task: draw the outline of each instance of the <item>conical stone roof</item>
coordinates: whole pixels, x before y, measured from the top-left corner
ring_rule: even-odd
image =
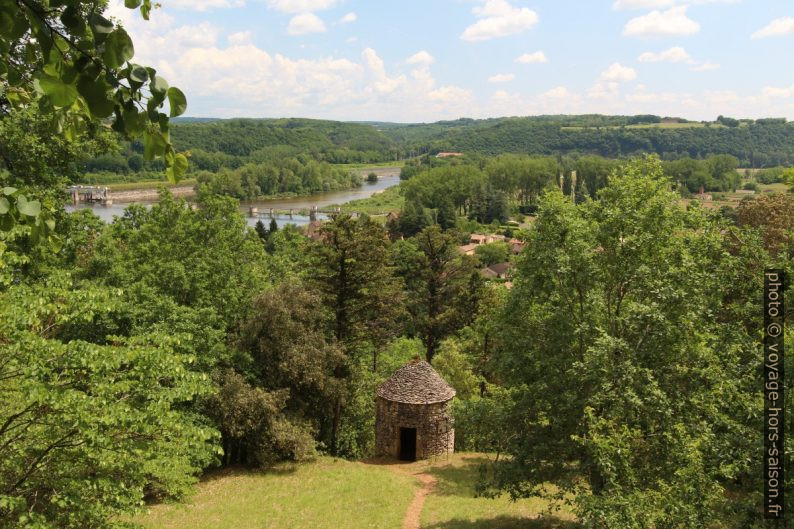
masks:
[[[453,398],[456,392],[432,367],[428,362],[421,360],[416,360],[400,368],[378,388],[377,395],[387,400],[409,404],[429,404],[445,402]]]

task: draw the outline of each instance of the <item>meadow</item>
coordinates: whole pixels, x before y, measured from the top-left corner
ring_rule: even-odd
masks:
[[[456,453],[430,461],[407,463],[381,459],[358,462],[322,457],[311,463],[278,465],[268,470],[226,469],[207,475],[198,486],[195,494],[184,502],[152,505],[134,521],[149,529],[188,529],[198,527],[206,529],[284,529],[298,527],[310,527],[319,529],[400,528],[415,495],[424,485],[419,478],[429,475],[436,481],[421,510],[420,527],[430,529],[572,529],[577,526],[571,513],[564,511],[547,514],[549,504],[539,499],[511,501],[506,495],[493,499],[475,497],[474,488],[482,464],[488,461],[488,455],[475,453]]]

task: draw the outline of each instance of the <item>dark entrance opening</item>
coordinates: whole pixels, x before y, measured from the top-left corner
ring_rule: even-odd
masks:
[[[406,461],[416,461],[416,428],[400,428],[400,455],[398,459]]]

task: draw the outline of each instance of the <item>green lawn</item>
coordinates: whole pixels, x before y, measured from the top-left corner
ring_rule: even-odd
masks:
[[[478,478],[480,464],[487,460],[482,454],[463,453],[440,458],[435,461],[399,464],[351,462],[324,457],[312,463],[280,466],[268,472],[229,470],[211,474],[199,484],[197,492],[183,504],[153,505],[135,521],[150,529],[319,529],[400,528],[407,508],[421,484],[412,474],[419,472],[432,474],[439,482],[426,500],[421,516],[422,529],[577,529],[569,512],[560,512],[538,518],[548,508],[546,503],[538,499],[512,502],[506,497],[491,499],[474,497],[474,484]]]
[[[199,485],[197,493],[183,505],[177,504],[156,505],[150,508],[148,514],[134,520],[149,529],[208,529],[399,528],[406,509],[419,485],[414,478],[397,474],[384,467],[321,457],[317,462],[292,466],[286,465],[269,472],[239,471],[221,472],[206,479]]]
[[[572,529],[580,527],[573,522],[574,518],[570,512],[559,512],[539,518],[537,517],[548,510],[548,503],[540,499],[524,499],[512,502],[506,494],[496,499],[475,497],[474,488],[479,476],[479,468],[489,460],[482,454],[455,454],[448,459],[442,458],[431,465],[420,461],[412,465],[434,476],[438,480],[435,490],[427,498],[422,514],[422,528],[431,529]]]

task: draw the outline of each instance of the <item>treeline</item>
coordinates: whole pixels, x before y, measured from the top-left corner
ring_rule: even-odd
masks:
[[[607,185],[609,176],[622,162],[598,156],[561,157],[503,154],[495,157],[468,156],[442,159],[431,156],[423,156],[407,162],[401,171],[402,191],[406,201],[401,222],[417,226],[423,224],[415,219],[423,218],[425,225],[433,215],[450,216],[445,213],[451,210],[482,223],[505,222],[513,204],[520,213],[535,213],[538,196],[550,186],[557,187],[580,203],[587,198],[596,199],[598,191]],[[715,155],[701,160],[689,158],[661,162],[662,170],[683,196],[701,191],[734,191],[740,186],[741,176],[737,171],[739,160],[729,155]],[[783,171],[770,170],[758,173],[768,180],[780,181]],[[408,233],[417,229],[405,227]]]
[[[427,124],[351,123],[302,119],[242,119],[180,122],[172,126],[172,139],[178,149],[190,152],[190,172],[207,171],[214,172],[304,155],[329,163],[372,163],[389,161],[442,151],[461,151],[469,155],[491,156],[504,153],[557,156],[597,155],[617,159],[649,153],[656,153],[664,160],[687,158],[701,159],[720,154],[735,156],[742,167],[761,168],[794,164],[794,125],[782,119],[737,120],[721,116],[716,123],[691,123],[679,118],[663,118],[651,115],[625,116],[584,115],[580,116],[546,116],[476,120],[464,119]],[[85,173],[102,176],[105,182],[135,180],[162,170],[162,162],[143,161],[141,142],[122,142],[118,150],[88,159],[81,165]]]
[[[215,194],[226,195],[241,199],[250,199],[267,195],[290,194],[302,195],[358,187],[362,182],[361,176],[352,171],[333,166],[326,162],[319,162],[307,156],[300,156],[296,158],[284,158],[269,162],[245,165],[235,169],[222,168],[216,172],[199,171],[195,175],[198,184],[205,186],[208,191]]]
[[[461,151],[467,153],[494,155],[506,152],[537,155],[594,154],[612,158],[621,158],[654,152],[667,161],[683,157],[702,158],[719,154],[729,154],[739,159],[741,165],[747,167],[764,167],[794,164],[794,125],[781,120],[761,120],[735,127],[719,126],[669,127],[577,126],[531,117],[458,122],[453,125],[413,125],[403,131],[400,127],[384,128],[385,134],[405,141],[404,149],[411,152]]]

